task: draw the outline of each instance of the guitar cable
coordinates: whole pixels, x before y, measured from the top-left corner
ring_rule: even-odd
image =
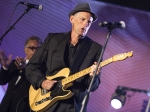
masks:
[[[25,98],[28,98],[27,95],[23,97],[18,101],[16,108],[16,112],[20,112],[18,110],[19,103]],[[32,112],[31,108],[29,112]],[[30,106],[29,105],[29,107],[30,107]]]

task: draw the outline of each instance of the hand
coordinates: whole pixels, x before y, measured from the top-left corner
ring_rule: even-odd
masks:
[[[44,80],[41,85],[43,89],[50,90],[57,81],[55,80]]]
[[[91,69],[90,74],[89,74],[91,78],[94,76],[94,72],[95,72],[97,66],[98,66],[97,62],[93,62],[95,63],[91,66]],[[96,75],[98,75],[100,72],[100,67],[99,65]]]
[[[8,57],[6,56],[4,51],[2,50],[0,50],[0,61],[1,65],[5,67],[7,70],[9,66],[12,61],[12,57],[11,53]]]
[[[20,57],[17,56],[15,60],[15,65],[16,65],[18,70],[20,70],[24,69],[26,65],[25,60],[27,59]]]

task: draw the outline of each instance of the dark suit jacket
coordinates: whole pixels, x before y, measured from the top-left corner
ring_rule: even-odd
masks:
[[[1,68],[0,75],[0,85],[6,85],[4,84],[8,83],[8,87],[3,99],[0,105],[0,112],[28,112],[30,111],[29,103],[28,98],[29,87],[30,85],[28,81],[26,80],[25,75],[25,70],[21,70],[23,71],[20,73],[13,61],[10,66],[8,70],[3,70],[5,69]],[[15,86],[15,84],[17,80],[19,75],[21,76],[21,78],[17,84]],[[17,111],[16,110],[17,108]]]
[[[50,76],[54,75],[59,71],[67,66],[64,60],[65,60],[65,51],[67,44],[68,41],[70,37],[70,32],[66,33],[58,33],[52,34],[52,33],[48,35],[44,42],[41,46],[36,52],[30,60],[26,67],[26,74],[27,78],[33,86],[36,89],[40,88],[41,84],[46,78],[43,74],[42,74],[40,69],[45,61],[46,59],[46,66],[47,68],[46,75]],[[74,85],[72,86],[72,90],[74,94],[76,110],[78,112],[79,108],[81,107],[81,103],[86,90],[88,87],[90,83],[90,79],[89,75],[87,75],[74,81]],[[102,47],[102,46],[95,42],[91,40],[89,40],[93,42],[92,43],[90,48],[81,65],[78,69],[78,71],[80,71],[91,66],[96,60],[97,62],[100,55]],[[100,80],[98,76],[96,76],[91,91],[95,91],[100,83]],[[85,39],[89,38],[87,37],[83,38]]]

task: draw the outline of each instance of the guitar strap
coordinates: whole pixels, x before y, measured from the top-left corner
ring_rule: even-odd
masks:
[[[84,39],[82,44],[80,46],[75,58],[71,68],[70,71],[71,69],[71,74],[72,74],[76,73],[79,68],[80,67],[82,63],[90,48],[92,43],[92,40],[90,38],[86,37],[84,38],[86,39]]]

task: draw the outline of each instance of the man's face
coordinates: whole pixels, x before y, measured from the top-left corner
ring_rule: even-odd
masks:
[[[80,12],[76,13],[76,14],[71,16],[70,19],[70,20],[72,24],[72,31],[79,36],[85,36],[87,33],[92,23],[93,19],[93,18],[89,12]]]
[[[25,51],[26,57],[29,61],[31,57],[32,57],[36,50],[39,46],[40,44],[39,45],[38,41],[34,40],[30,40],[25,47]]]

